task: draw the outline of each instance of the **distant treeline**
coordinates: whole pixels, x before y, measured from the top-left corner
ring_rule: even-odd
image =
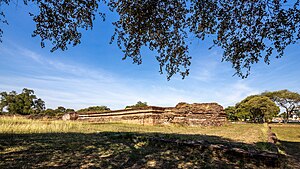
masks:
[[[92,112],[98,112],[107,111],[111,111],[109,110],[111,109],[106,106],[94,106],[90,107],[78,110],[77,112],[79,113]]]
[[[135,105],[126,106],[125,109],[135,108],[142,107],[147,107],[148,106],[147,102],[138,101]]]
[[[55,117],[60,116],[68,112],[74,112],[74,109],[65,108],[61,106],[55,109],[46,109],[45,103],[41,98],[37,98],[37,97],[34,93],[34,91],[30,89],[24,88],[21,93],[18,94],[16,91],[6,92],[1,92],[0,95],[0,113],[3,115],[33,115],[50,116]]]
[[[257,95],[252,95],[247,97],[238,103],[234,106],[230,106],[225,109],[226,114],[228,119],[232,121],[239,121],[262,122],[269,122],[274,117],[282,116],[286,122],[290,117],[295,116],[300,116],[300,95],[296,92],[292,92],[288,90],[280,90],[272,92],[267,91]],[[3,115],[11,115],[15,114],[24,115],[33,115],[44,116],[59,117],[66,113],[71,112],[75,112],[75,110],[71,108],[67,108],[60,106],[55,109],[46,109],[45,103],[42,99],[37,97],[31,89],[24,88],[21,93],[18,94],[16,91],[6,92],[0,92],[0,113]],[[92,106],[90,107],[81,109],[76,111],[79,113],[100,112],[105,111],[110,111],[110,108],[106,106]],[[136,104],[124,107],[127,109],[130,108],[143,107],[148,106],[146,102],[138,101]],[[280,115],[280,107],[285,112]]]
[[[66,113],[73,112],[75,112],[75,110],[71,108],[66,108],[62,106],[60,106],[55,109],[46,108],[45,103],[41,98],[36,98],[38,97],[34,94],[34,90],[24,88],[21,93],[18,94],[16,91],[6,92],[1,92],[0,95],[0,114],[5,115],[27,115],[42,116],[59,117]],[[98,112],[105,111],[110,111],[110,108],[106,106],[92,106],[90,107],[81,109],[76,111],[76,112],[81,113]],[[130,108],[147,106],[147,103],[145,102],[138,101],[135,105],[127,106],[126,107],[126,108]]]

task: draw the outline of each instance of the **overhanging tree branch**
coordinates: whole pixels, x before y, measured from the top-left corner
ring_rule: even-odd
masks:
[[[274,1],[264,0],[260,1],[228,0],[112,0],[64,0],[60,1],[52,0],[24,0],[24,4],[33,3],[39,7],[39,12],[32,14],[33,20],[36,24],[36,28],[33,32],[33,36],[37,36],[41,38],[41,46],[44,47],[46,41],[51,42],[52,47],[51,51],[67,49],[69,45],[75,46],[80,44],[83,30],[92,29],[95,17],[99,15],[104,19],[104,14],[99,6],[106,5],[113,11],[119,14],[119,20],[112,23],[115,27],[115,32],[112,38],[124,53],[123,59],[131,58],[133,63],[142,64],[141,48],[146,47],[158,54],[155,57],[159,63],[161,73],[166,73],[168,79],[177,73],[181,74],[183,78],[189,74],[189,68],[192,58],[189,54],[189,45],[191,42],[188,36],[194,36],[199,39],[203,40],[210,36],[213,40],[213,46],[219,46],[224,50],[222,60],[231,63],[238,76],[245,78],[250,74],[251,66],[256,63],[262,60],[269,65],[271,57],[280,58],[284,55],[286,47],[299,41],[300,37],[300,13],[299,0],[292,3],[285,0],[278,0]],[[11,0],[0,0],[0,4],[10,4]],[[4,13],[0,13],[0,21],[5,21],[4,17]],[[0,41],[3,33],[0,29]]]

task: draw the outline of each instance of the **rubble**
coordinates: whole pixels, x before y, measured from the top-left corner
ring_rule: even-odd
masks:
[[[70,113],[66,113],[62,116],[62,120],[77,120],[79,116],[78,115],[76,112],[68,112]]]

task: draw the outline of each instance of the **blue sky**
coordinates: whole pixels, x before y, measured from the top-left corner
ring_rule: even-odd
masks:
[[[225,107],[234,104],[249,95],[256,94],[267,90],[271,91],[275,90],[286,89],[300,93],[300,70],[298,65],[300,60],[299,44],[288,47],[282,59],[271,59],[271,64],[258,63],[252,67],[251,75],[245,80],[233,75],[235,71],[231,67],[231,63],[221,62],[222,49],[216,48],[208,50],[212,42],[208,40],[203,42],[195,40],[191,35],[190,39],[193,43],[190,47],[190,54],[193,58],[189,76],[183,80],[177,75],[167,82],[166,75],[159,74],[159,65],[155,58],[155,54],[147,50],[143,50],[143,63],[139,65],[132,64],[132,59],[122,60],[123,55],[115,43],[110,46],[109,42],[114,29],[111,23],[117,17],[113,14],[107,13],[107,18],[105,22],[97,20],[92,31],[83,31],[82,43],[78,46],[70,48],[66,51],[57,51],[51,54],[49,46],[42,49],[40,45],[40,39],[30,37],[35,25],[28,14],[28,8],[21,5],[13,5],[9,6],[1,6],[0,8],[5,10],[9,24],[8,26],[1,25],[4,31],[3,42],[0,46],[0,91],[15,91],[19,92],[24,88],[34,89],[36,95],[44,100],[47,108],[55,108],[59,106],[78,109],[90,106],[105,105],[113,109],[119,109],[143,100],[151,105],[164,106],[173,106],[182,101],[191,103],[200,102],[216,102]]]

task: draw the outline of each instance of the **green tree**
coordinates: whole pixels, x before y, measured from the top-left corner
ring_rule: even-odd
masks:
[[[47,109],[43,111],[42,112],[41,114],[48,116],[57,117],[61,116],[66,113],[72,112],[76,112],[75,111],[74,109],[66,108],[62,106],[61,106],[57,107],[57,108],[53,110],[54,109]]]
[[[56,116],[57,112],[54,110],[49,108],[45,110],[43,110],[41,114],[45,116],[45,115],[48,116]]]
[[[34,96],[34,91],[29,89],[23,88],[22,93],[18,94],[14,91],[7,93],[8,92],[3,92],[0,94],[1,96],[0,104],[1,112],[4,113],[3,109],[5,108],[9,114],[16,114],[25,115],[39,113],[43,110],[45,109],[45,105],[43,101],[39,98],[38,100],[35,94]]]
[[[240,102],[235,105],[235,114],[236,118],[240,121],[247,121],[245,120],[250,119],[250,112],[244,109],[241,109],[240,107],[251,99],[256,97],[259,95],[253,95],[249,96],[244,99]]]
[[[229,106],[223,110],[225,111],[225,112],[227,116],[227,119],[231,121],[238,121],[239,119],[237,115],[235,106]]]
[[[24,88],[21,94],[18,94],[16,98],[17,98],[17,103],[21,110],[18,114],[28,115],[29,114],[34,114],[35,110],[34,112],[35,104],[35,100],[37,100],[36,95],[34,95],[34,91],[29,89]]]
[[[269,121],[279,113],[280,111],[279,107],[271,100],[268,97],[264,96],[249,96],[240,103],[237,106],[237,111],[242,113],[244,114],[244,118],[248,118],[253,122],[267,122]]]
[[[168,79],[176,73],[180,73],[183,78],[189,74],[189,68],[192,58],[189,54],[190,36],[203,40],[209,37],[212,39],[212,46],[222,47],[223,51],[222,61],[230,62],[235,70],[237,75],[244,77],[248,76],[252,65],[262,60],[269,65],[271,56],[278,58],[282,57],[287,46],[298,43],[300,38],[300,6],[299,1],[275,0],[271,1],[265,0],[248,1],[242,0],[166,0],[91,0],[71,1],[63,0],[59,1],[51,0],[23,0],[24,4],[36,5],[39,9],[30,13],[36,25],[33,35],[41,37],[41,46],[44,47],[47,40],[52,44],[52,52],[58,49],[66,50],[69,44],[75,46],[81,43],[82,30],[92,29],[95,18],[98,14],[104,21],[105,15],[102,10],[105,4],[111,11],[115,12],[119,15],[119,19],[113,23],[115,32],[112,37],[112,42],[115,41],[119,47],[125,53],[123,59],[132,57],[133,63],[142,64],[142,59],[141,48],[146,47],[158,54],[155,56],[159,64],[161,73],[166,72]],[[4,11],[0,11],[0,23],[8,24],[6,23]],[[13,3],[11,0],[0,0],[1,7]],[[0,26],[0,42],[3,32]]]
[[[59,106],[59,108],[58,106],[56,110],[61,113],[66,113],[66,108],[62,106]]]
[[[292,92],[288,90],[280,90],[278,91],[270,92],[266,92],[262,93],[262,95],[267,96],[279,106],[283,108],[284,108],[286,114],[285,118],[285,122],[288,122],[288,118],[290,117],[291,113],[297,110],[297,109],[300,105],[300,94],[296,92]]]
[[[106,106],[92,106],[90,107],[78,110],[77,112],[81,113],[82,112],[98,112],[107,111],[111,111],[109,110],[111,109]]]
[[[75,110],[73,109],[68,108],[68,110],[67,108],[65,112],[67,113],[71,112],[75,112]]]
[[[34,101],[34,105],[35,111],[40,112],[44,110],[45,110],[45,102],[40,98],[39,98]]]
[[[146,107],[148,106],[147,103],[148,102],[144,102],[138,101],[135,105],[127,106],[126,105],[125,109],[132,108]]]
[[[23,105],[22,101],[18,96],[16,92],[17,91],[12,91],[8,93],[4,92],[2,94],[2,99],[1,101],[4,107],[5,108],[6,108],[8,114],[22,114]]]

